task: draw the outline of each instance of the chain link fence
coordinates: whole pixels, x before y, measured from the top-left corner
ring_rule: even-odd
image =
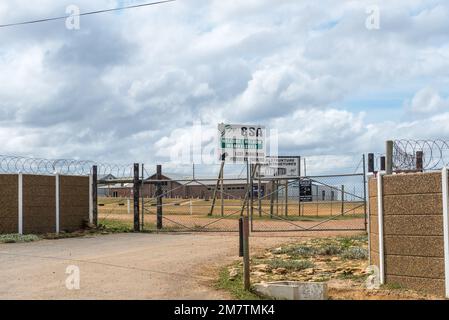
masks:
[[[266,232],[271,231],[323,231],[346,230],[365,230],[366,224],[366,187],[364,174],[354,174],[319,176],[300,177],[296,179],[272,180],[265,184],[268,188],[264,190],[257,187],[251,204],[252,231]],[[300,188],[305,183],[310,190],[306,196]],[[257,181],[258,185],[262,182]]]

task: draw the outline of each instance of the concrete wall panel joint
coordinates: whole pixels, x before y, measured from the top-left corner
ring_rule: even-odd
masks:
[[[445,276],[445,297],[449,299],[449,191],[448,168],[442,168],[442,190],[443,212],[443,223],[444,245],[444,254]]]
[[[378,221],[378,225],[379,231],[378,229],[379,245],[379,262],[380,280],[380,284],[385,284],[385,266],[384,259],[385,261],[384,250],[384,241],[383,218],[383,177],[384,173],[379,171],[377,179],[377,187]]]

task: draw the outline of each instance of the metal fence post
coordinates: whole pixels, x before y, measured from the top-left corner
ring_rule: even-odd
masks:
[[[262,190],[261,183],[261,166],[259,163],[258,168],[258,209],[259,217],[262,217],[262,203],[261,188]],[[266,190],[264,190],[264,195],[265,197]],[[266,187],[266,184],[265,185]]]
[[[248,291],[249,289],[250,291],[250,262],[249,241],[249,219],[247,215],[246,217],[242,217],[243,221],[243,251],[244,255],[243,259],[244,289]]]
[[[141,176],[142,181],[141,182],[141,229],[143,232],[144,228],[144,216],[145,212],[144,201],[145,194],[144,196],[144,171],[144,164],[142,164],[141,167],[142,171]]]
[[[366,169],[366,165],[365,154],[363,154],[363,177],[363,187],[364,205],[364,216],[365,230],[368,230],[367,213],[367,188]]]
[[[251,164],[250,167],[250,208],[251,226],[251,230],[253,230],[253,223],[254,205],[254,173],[257,168],[255,167],[258,165]]]
[[[243,232],[243,217],[240,217],[239,220],[239,257],[244,257],[244,249]]]
[[[386,174],[392,174],[393,170],[393,141],[389,140],[387,141],[386,142]]]
[[[417,151],[416,154],[416,170],[422,172],[423,170],[423,151]]]
[[[223,168],[221,172],[220,179],[220,189],[221,207],[221,215],[223,218],[224,214],[224,180],[224,165]]]
[[[18,234],[22,235],[23,233],[23,175],[20,171],[18,174]]]
[[[98,193],[97,189],[98,185],[98,168],[95,164],[92,169],[92,223],[96,226],[98,226]]]
[[[289,184],[288,179],[285,182],[285,209],[284,207],[285,212],[284,213],[287,218],[288,214],[288,182]]]
[[[55,175],[55,201],[56,209],[55,207],[56,221],[56,226],[55,228],[56,234],[59,234],[60,230],[60,177],[59,173],[56,172]]]
[[[157,206],[157,229],[160,230],[163,228],[163,218],[162,197],[162,193],[163,195],[162,188],[162,182],[161,184],[162,176],[162,167],[161,165],[157,165],[156,175],[156,179],[158,180],[156,185],[157,189],[156,188]]]
[[[369,153],[368,156],[368,173],[373,173],[375,171],[374,164],[374,155],[373,153]]]
[[[271,182],[271,186],[270,203],[270,218],[273,218],[274,205],[274,201],[275,193],[274,195],[275,189],[275,183],[273,179]]]
[[[139,173],[139,164],[135,162],[134,167],[134,172],[133,191],[134,211],[134,232],[139,232],[140,230],[140,223],[139,204],[140,201],[139,192],[140,183],[139,178],[140,178]]]
[[[341,212],[342,216],[344,214],[344,210],[345,196],[345,187],[343,184],[341,187]]]

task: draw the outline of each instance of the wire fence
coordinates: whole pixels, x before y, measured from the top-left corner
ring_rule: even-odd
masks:
[[[144,169],[145,179],[139,181],[139,211],[141,230],[162,231],[170,231],[237,232],[239,228],[239,216],[250,216],[252,231],[270,232],[287,231],[305,231],[364,230],[366,226],[366,186],[363,173],[352,173],[337,175],[297,177],[287,179],[256,177],[252,175],[238,178],[234,175],[211,178],[191,177],[177,178],[162,170],[159,178]],[[106,181],[98,187],[99,205],[99,221],[116,221],[131,226],[134,220],[134,197],[133,190],[135,186],[130,180]],[[310,181],[310,195],[306,200],[301,192],[302,181]]]
[[[273,180],[266,185],[266,189],[262,189],[253,196],[251,207],[251,217],[252,231],[319,231],[342,230],[364,230],[366,225],[366,187],[364,173],[350,174],[319,176],[300,177],[296,179]],[[300,185],[307,181],[309,190],[308,196],[303,196]]]
[[[397,171],[404,170],[415,170],[417,167],[417,158],[422,151],[422,170],[427,171],[437,170],[441,169],[449,164],[449,141],[445,140],[404,140],[395,140],[393,143],[393,170]]]

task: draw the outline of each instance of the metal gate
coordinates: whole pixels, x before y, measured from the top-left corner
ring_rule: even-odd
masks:
[[[349,174],[301,177],[286,179],[251,179],[252,191],[251,197],[251,231],[256,232],[310,231],[340,231],[365,230],[367,222],[366,215],[366,182],[364,173],[358,174]]]
[[[104,177],[97,193],[102,196],[98,201],[99,205],[100,222],[110,220],[125,222],[134,225],[134,230],[180,232],[239,232],[239,218],[245,215],[250,217],[252,232],[338,231],[365,230],[367,222],[366,215],[366,182],[364,173],[299,177],[285,179],[273,178],[257,178],[250,166],[242,165],[238,170],[240,174],[232,174],[229,169],[221,171],[214,178],[210,175],[203,177],[194,174],[188,177],[162,172],[160,167],[154,174],[143,170],[134,179],[126,178],[108,180]],[[137,211],[139,219],[135,219]]]

